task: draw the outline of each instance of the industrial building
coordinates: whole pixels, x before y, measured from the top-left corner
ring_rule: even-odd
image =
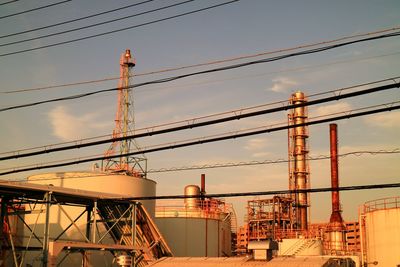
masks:
[[[331,162],[332,213],[329,222],[317,224],[310,222],[310,197],[306,190],[310,188],[310,175],[307,119],[307,96],[302,92],[292,93],[288,103],[297,106],[288,113],[288,157],[289,189],[292,193],[264,199],[254,199],[247,202],[246,224],[238,228],[236,214],[232,206],[223,199],[207,197],[205,175],[201,176],[201,185],[185,185],[183,201],[155,206],[156,182],[147,177],[147,161],[145,156],[127,156],[132,149],[141,150],[135,140],[123,138],[134,131],[133,101],[130,90],[131,69],[136,65],[129,49],[121,55],[117,111],[113,136],[116,140],[105,153],[106,159],[99,165],[94,165],[91,171],[70,171],[39,174],[28,177],[27,182],[14,182],[0,181],[1,203],[1,251],[0,266],[156,266],[316,266],[321,267],[400,266],[400,197],[369,201],[359,208],[359,222],[345,222],[340,205],[337,125],[332,123],[329,130]],[[134,200],[141,197],[150,199]]]

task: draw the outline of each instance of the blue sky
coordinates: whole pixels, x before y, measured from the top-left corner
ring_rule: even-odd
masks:
[[[120,54],[127,48],[131,49],[137,63],[134,72],[139,73],[297,46],[400,25],[400,1],[283,1],[243,0],[236,3],[180,18],[76,43],[0,58],[0,92],[118,76]],[[399,75],[400,38],[395,37],[340,48],[320,53],[292,58],[270,63],[184,79],[174,82],[138,88],[134,90],[137,128],[287,99],[291,93],[299,90],[312,94]],[[0,113],[1,130],[0,152],[112,133],[117,94],[107,93],[74,101],[60,102]],[[262,135],[147,155],[150,169],[215,163],[287,158],[287,132]],[[201,173],[206,173],[208,193],[215,193],[286,189],[288,183],[287,164],[277,164],[153,174],[149,176],[158,183],[157,191],[161,195],[182,193],[185,185],[199,182]],[[338,122],[340,152],[400,148],[400,112],[392,112]],[[133,1],[72,1],[62,5],[1,20],[0,35],[21,31],[126,5]],[[399,182],[399,156],[395,155],[349,157],[340,159],[341,185]],[[83,31],[12,46],[0,47],[0,54],[58,42],[142,23],[223,2],[199,0],[175,8]],[[286,120],[285,112],[246,120],[168,135],[137,140],[143,146],[265,125]],[[15,94],[1,94],[0,106],[3,107],[118,86],[116,80],[103,83]],[[311,116],[399,100],[399,89],[308,108]],[[144,5],[82,22],[20,36],[0,39],[0,44],[50,33],[152,9],[180,1],[158,0]],[[358,206],[368,200],[400,194],[398,189],[341,193],[345,220],[356,220]],[[88,149],[55,154],[50,156],[3,162],[1,168],[87,155],[101,154],[108,146],[101,146]],[[310,126],[310,154],[316,156],[329,154],[328,125]],[[311,186],[316,187],[329,186],[329,160],[311,162]],[[330,194],[312,195],[312,221],[328,220],[330,212]],[[21,1],[0,7],[0,16],[48,4],[46,0]],[[202,69],[171,72],[167,74],[135,77],[134,84]],[[233,202],[240,218],[243,217],[246,198],[227,200]],[[83,165],[49,171],[86,170],[91,165]],[[7,179],[23,179],[37,171],[10,176]]]

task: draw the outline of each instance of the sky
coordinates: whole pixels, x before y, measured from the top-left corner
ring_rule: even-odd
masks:
[[[115,77],[119,76],[119,56],[129,48],[136,59],[135,74],[142,73],[294,47],[400,26],[400,2],[396,0],[368,1],[284,1],[243,0],[216,8],[100,37],[29,52],[0,57],[0,108],[116,87],[117,81],[8,94],[8,91]],[[394,37],[342,47],[328,51],[204,75],[195,76],[167,83],[136,88],[133,93],[136,128],[140,128],[289,99],[291,93],[301,90],[307,95],[399,76],[400,62],[400,37]],[[59,102],[0,112],[0,153],[113,133],[117,99],[116,91],[75,100]],[[155,169],[219,163],[287,159],[287,131],[272,133],[173,150],[147,154],[149,169]],[[200,174],[206,174],[207,193],[224,193],[288,189],[288,168],[287,163],[148,174],[157,184],[157,193],[161,195],[182,194],[185,184],[200,184]],[[0,55],[13,52],[70,40],[145,23],[225,2],[221,0],[197,0],[167,9],[93,28],[18,44],[2,46],[7,43],[70,29],[142,12],[181,2],[168,0],[155,0],[135,7],[58,27],[0,39]],[[0,36],[48,25],[116,8],[141,1],[71,1],[48,8],[10,17],[2,18],[7,15],[52,3],[47,0],[21,1],[0,6]],[[339,153],[358,151],[392,151],[400,148],[400,110],[341,121],[338,121]],[[340,184],[344,186],[399,182],[399,154],[363,155],[340,157],[339,168]],[[285,122],[288,114],[282,112],[238,121],[136,140],[141,147]],[[307,108],[311,117],[399,100],[399,88],[387,91],[328,103]],[[341,197],[344,220],[356,221],[359,206],[370,200],[399,195],[400,189],[342,192]],[[56,160],[102,154],[109,146],[105,145],[43,156],[0,162],[1,169]],[[309,148],[311,156],[329,155],[329,124],[310,126]],[[319,193],[311,195],[311,218],[314,223],[330,220],[330,193]],[[310,161],[311,188],[330,186],[330,160]],[[133,84],[241,62],[242,61],[134,77]],[[46,172],[61,171],[90,170],[92,163],[75,166],[22,173],[1,177],[8,180],[24,180],[30,175]],[[234,205],[240,223],[242,225],[248,198],[231,198],[226,200]]]

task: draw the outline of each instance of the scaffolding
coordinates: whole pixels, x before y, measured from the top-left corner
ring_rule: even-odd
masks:
[[[66,188],[23,183],[0,181],[1,201],[1,220],[2,224],[1,239],[2,262],[3,266],[25,266],[28,252],[36,252],[35,264],[45,267],[59,265],[73,254],[81,254],[82,266],[90,266],[90,256],[89,251],[99,251],[110,252],[112,256],[120,262],[124,259],[131,264],[123,266],[144,266],[162,257],[171,256],[171,251],[151,218],[143,206],[138,202],[126,200],[118,195],[107,194]],[[56,229],[50,219],[54,211],[53,206],[58,206],[58,215],[68,219],[69,225],[63,229]],[[16,242],[17,238],[21,238],[16,232],[11,230],[10,220],[18,218],[29,235],[22,236],[23,242]],[[65,239],[65,233],[73,228],[81,241],[70,241]],[[68,206],[81,207],[81,212],[77,215],[68,212]],[[35,224],[29,223],[23,217],[28,214],[35,217]],[[82,218],[86,218],[84,226],[76,224]],[[45,220],[43,224],[38,223],[40,216],[44,216]],[[102,226],[105,231],[99,231]],[[25,208],[19,208],[22,204]]]
[[[282,196],[275,196],[271,199],[253,200],[248,201],[247,210],[247,215],[248,241],[257,241],[271,239],[278,240],[292,235],[294,228],[294,203],[291,198]]]

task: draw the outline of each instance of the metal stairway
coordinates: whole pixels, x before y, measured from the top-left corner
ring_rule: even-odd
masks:
[[[130,204],[126,203],[120,203],[108,201],[103,201],[97,205],[98,212],[104,223],[108,232],[117,244],[139,247],[140,249],[135,250],[134,257],[136,264],[135,266],[144,266],[162,257],[172,256],[172,253],[170,249],[153,221],[141,203],[134,203]]]

